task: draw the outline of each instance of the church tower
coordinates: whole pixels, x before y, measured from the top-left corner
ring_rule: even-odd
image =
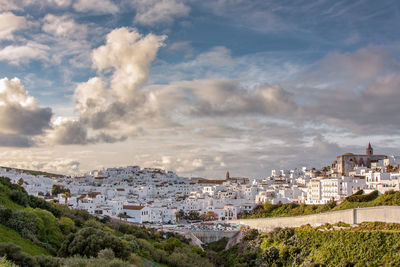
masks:
[[[227,171],[226,174],[226,179],[227,181],[230,177],[229,171]]]
[[[373,155],[373,149],[370,143],[369,143],[367,148],[366,151],[366,155]]]

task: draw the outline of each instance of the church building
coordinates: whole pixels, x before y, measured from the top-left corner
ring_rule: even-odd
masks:
[[[372,162],[376,162],[380,160],[386,159],[388,157],[385,155],[373,155],[373,149],[370,143],[369,143],[365,154],[360,154],[346,153],[337,157],[337,160],[333,162],[332,167],[334,171],[333,176],[339,177],[342,176],[348,176],[349,172],[353,170],[355,166],[362,166],[370,168]]]

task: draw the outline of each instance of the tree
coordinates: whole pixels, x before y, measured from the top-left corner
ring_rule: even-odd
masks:
[[[58,185],[54,184],[52,188],[52,191],[51,192],[53,196],[55,196],[59,194],[66,193],[66,192],[70,193],[70,190],[68,188],[64,188],[64,186],[60,185]]]
[[[19,191],[12,191],[10,195],[10,199],[18,204],[19,204],[25,207],[28,205],[29,201],[28,195],[26,193]]]
[[[20,247],[15,245],[11,243],[0,243],[0,257],[4,257],[4,255],[7,259],[20,266],[34,266],[34,259],[22,251]]]
[[[111,233],[98,229],[91,227],[83,228],[77,233],[68,235],[61,247],[59,251],[59,255],[64,257],[67,256],[79,255],[89,257],[97,257],[100,251],[108,248],[112,250],[116,257],[125,259],[129,257],[130,253],[129,245],[118,238]]]
[[[214,212],[210,211],[201,215],[201,219],[205,221],[213,221],[218,219],[218,214]]]
[[[24,181],[21,177],[17,182],[18,185],[22,186],[24,182]]]
[[[176,220],[178,221],[184,218],[185,216],[185,214],[183,210],[182,209],[178,211],[175,215],[176,216]]]
[[[185,218],[185,219],[190,220],[200,220],[200,216],[199,212],[195,211],[190,211],[186,217]]]

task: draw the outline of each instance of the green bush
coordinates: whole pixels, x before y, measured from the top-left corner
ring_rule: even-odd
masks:
[[[224,250],[228,242],[228,238],[224,237],[220,239],[220,240],[206,244],[203,246],[207,249],[212,250],[216,252],[219,252]]]
[[[23,266],[34,266],[35,262],[34,258],[23,252],[22,252],[21,248],[13,244],[9,243],[0,243],[0,257],[5,257],[9,260],[18,265]]]
[[[15,265],[9,261],[4,257],[0,258],[0,266],[5,267],[14,267]]]
[[[12,217],[12,213],[13,213],[11,209],[7,208],[4,208],[0,207],[0,223],[6,225],[8,222]]]
[[[69,256],[79,255],[89,257],[97,257],[98,253],[102,250],[108,248],[114,251],[116,257],[126,259],[129,257],[130,251],[128,244],[124,242],[112,234],[108,232],[103,231],[99,229],[90,227],[86,228],[83,228],[76,233],[68,235],[61,247],[59,251],[59,255],[64,257]]]
[[[254,229],[250,229],[248,230],[247,230],[244,237],[243,236],[243,240],[253,240],[258,237],[258,230]]]
[[[268,233],[268,238],[274,242],[281,242],[290,238],[294,235],[294,229],[292,228],[275,228],[272,232]]]
[[[358,194],[359,190],[357,193],[350,196],[346,198],[347,201],[352,202],[366,202],[371,201],[377,198],[379,194],[380,193],[376,190],[366,195],[364,195]]]
[[[182,247],[183,245],[181,241],[179,239],[171,237],[165,242],[164,247],[164,248],[167,252],[171,253],[176,249],[174,248]]]
[[[263,252],[262,257],[266,262],[266,263],[271,264],[275,263],[279,258],[279,250],[275,247],[273,246],[268,248]]]
[[[29,198],[27,194],[23,192],[19,191],[12,191],[10,194],[10,199],[16,203],[22,206],[26,207],[29,203]]]

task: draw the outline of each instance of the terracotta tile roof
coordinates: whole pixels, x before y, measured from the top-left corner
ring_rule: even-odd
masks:
[[[123,205],[123,209],[128,210],[141,210],[145,207],[144,206],[130,205]]]

